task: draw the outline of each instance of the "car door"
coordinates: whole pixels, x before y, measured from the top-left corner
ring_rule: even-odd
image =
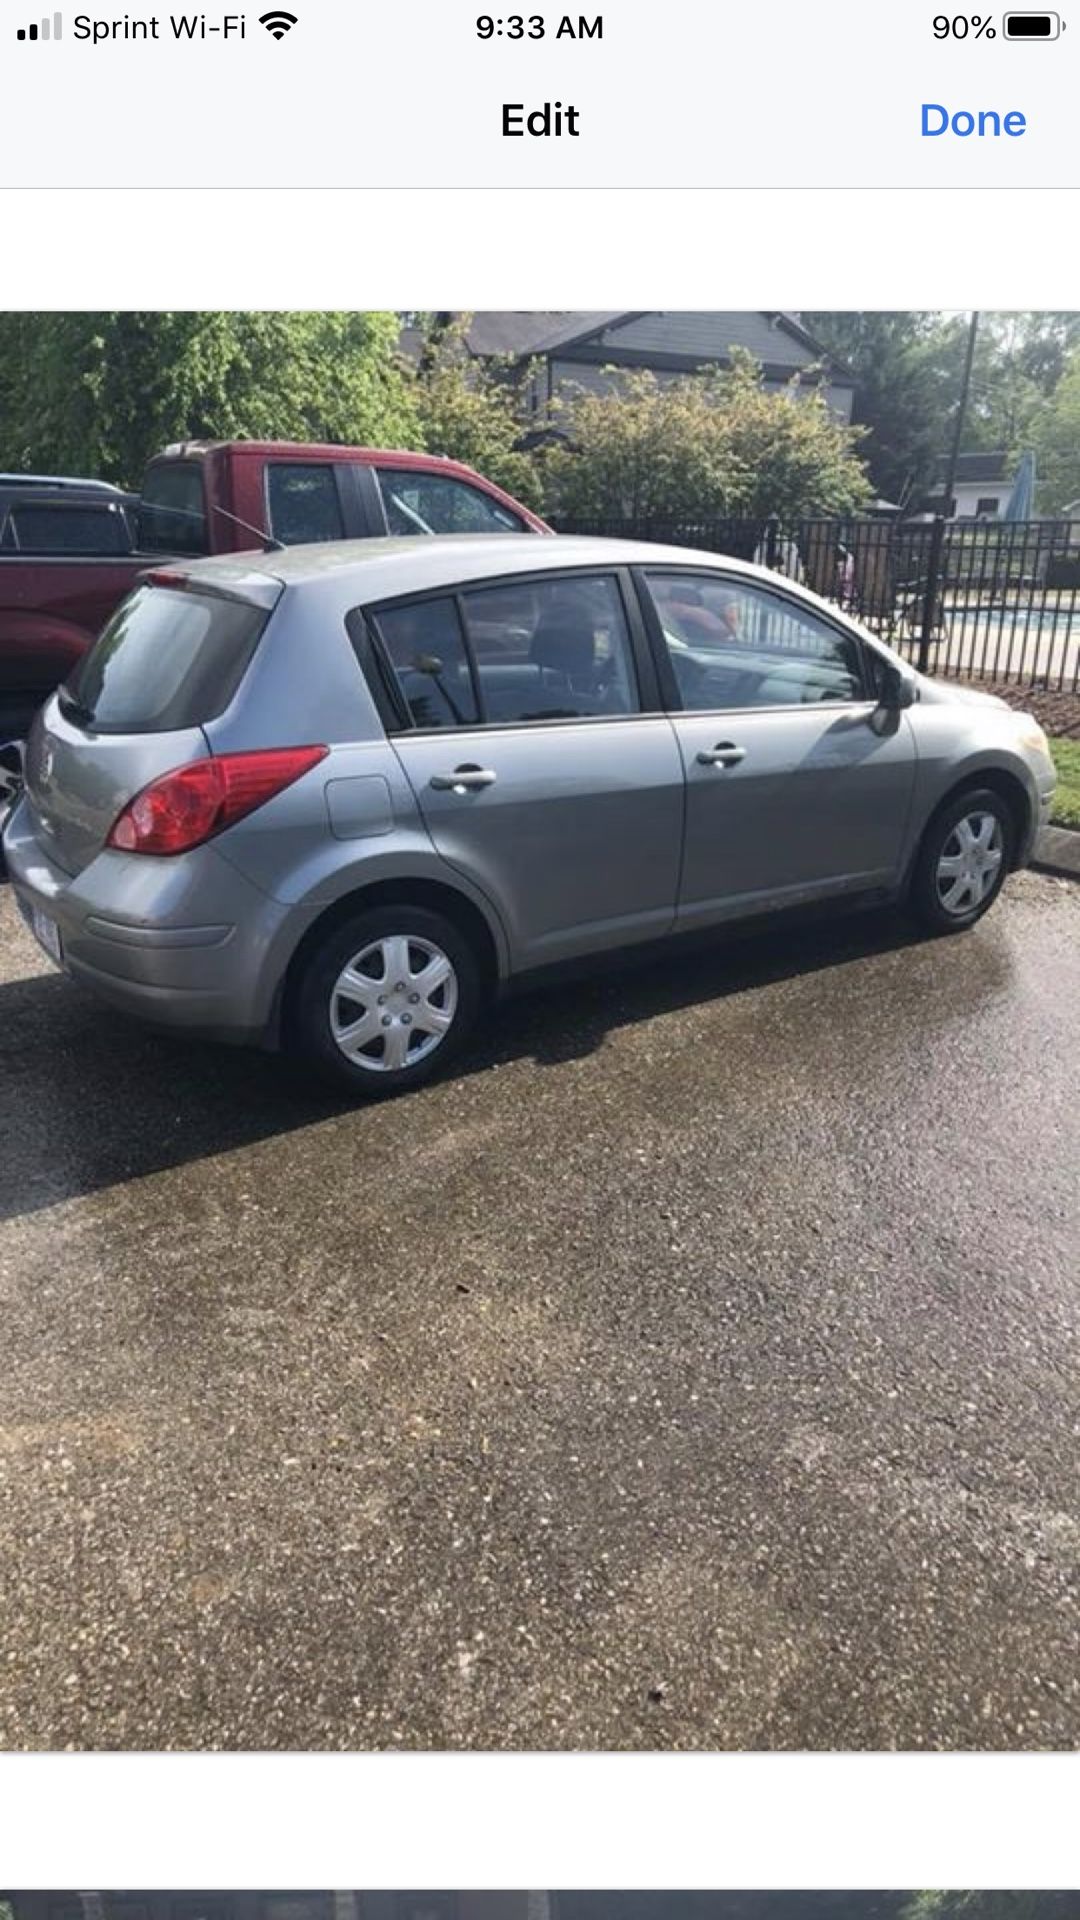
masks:
[[[661,711],[651,661],[627,585],[616,573],[554,575],[544,572],[385,606],[368,613],[401,712],[394,743],[435,846],[444,860],[482,888],[503,917],[517,969],[663,934],[675,918],[684,798],[681,754],[670,722]]]
[[[915,772],[915,741],[905,713],[883,713],[872,685],[872,661],[855,631],[831,619],[799,594],[719,571],[659,569],[644,574],[650,624],[683,758],[687,788],[685,844],[677,923],[682,926],[821,896],[889,887],[899,878]]]

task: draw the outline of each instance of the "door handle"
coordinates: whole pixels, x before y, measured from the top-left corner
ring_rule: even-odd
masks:
[[[746,758],[746,750],[729,742],[722,742],[712,749],[699,751],[696,757],[699,764],[706,766],[734,767]]]
[[[436,774],[431,777],[430,785],[434,790],[459,793],[486,788],[494,784],[497,777],[494,770],[483,768],[473,764],[467,764],[459,767],[449,774]]]

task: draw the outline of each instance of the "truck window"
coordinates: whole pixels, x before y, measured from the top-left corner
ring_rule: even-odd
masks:
[[[182,554],[206,554],[209,548],[202,466],[198,463],[169,460],[152,463],[145,475],[139,519],[140,546],[149,551]]]
[[[391,535],[420,535],[450,533],[520,533],[527,530],[522,519],[481,489],[452,477],[411,469],[378,468],[377,475]]]
[[[267,498],[271,530],[275,538],[287,545],[315,543],[343,539],[344,530],[335,469],[330,463],[287,463],[272,461],[267,466]]]

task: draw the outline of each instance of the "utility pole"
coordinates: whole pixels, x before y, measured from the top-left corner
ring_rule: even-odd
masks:
[[[943,603],[944,574],[947,570],[946,526],[952,512],[958,466],[967,411],[980,313],[972,311],[970,320],[961,382],[941,504],[942,511],[935,514],[931,530],[924,587],[918,657],[918,670],[924,673],[929,669],[931,645],[939,624]]]
[[[954,496],[957,470],[966,418],[975,350],[980,316],[976,310],[971,315],[959,397],[949,458],[943,491],[944,501],[944,517],[948,518],[950,514],[950,504]]]

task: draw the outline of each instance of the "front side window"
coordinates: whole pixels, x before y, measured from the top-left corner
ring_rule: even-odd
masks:
[[[459,533],[519,533],[527,530],[521,518],[481,489],[452,477],[409,469],[376,469],[390,535],[425,535]]]
[[[146,551],[181,554],[204,554],[209,551],[202,468],[199,463],[168,460],[151,465],[145,476],[140,514],[140,544]]]
[[[665,574],[650,576],[648,583],[683,708],[700,711],[858,701],[863,695],[859,650],[855,641],[809,610],[774,592],[730,578]]]
[[[328,463],[287,463],[271,461],[267,469],[267,497],[271,531],[276,539],[287,545],[309,544],[343,539],[344,527],[334,467]]]
[[[463,607],[485,717],[490,724],[628,714],[640,710],[630,640],[617,580],[607,577],[547,579],[476,589],[463,595]]]

